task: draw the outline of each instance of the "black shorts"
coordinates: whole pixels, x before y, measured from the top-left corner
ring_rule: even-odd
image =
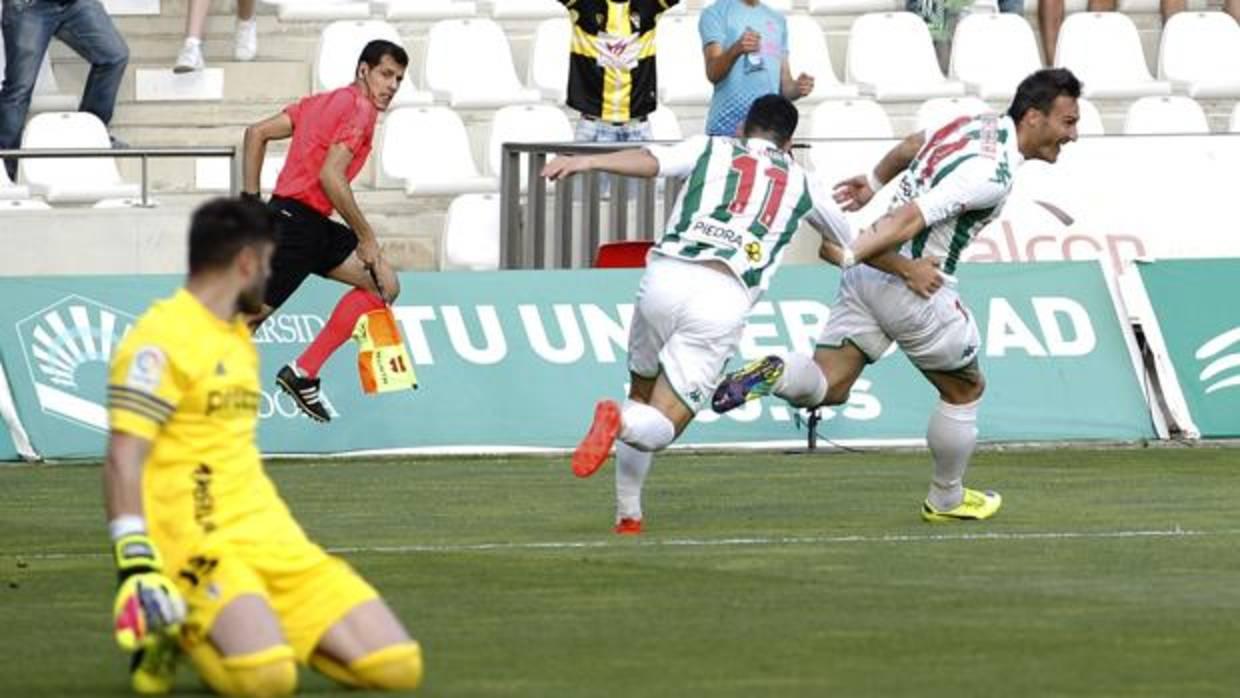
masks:
[[[268,205],[274,218],[279,240],[272,261],[272,275],[266,287],[265,304],[276,309],[284,303],[310,274],[325,276],[345,261],[357,246],[357,236],[350,228],[322,215],[317,211],[296,200],[273,196]]]

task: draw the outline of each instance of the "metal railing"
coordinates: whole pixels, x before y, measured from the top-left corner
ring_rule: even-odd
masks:
[[[683,184],[680,178],[634,178],[591,172],[555,181],[550,225],[548,229],[547,182],[540,175],[550,155],[600,154],[653,145],[671,145],[671,141],[618,143],[505,143],[502,147],[500,187],[501,205],[500,230],[500,269],[537,269],[588,267],[603,237],[602,202],[607,199],[607,228],[609,240],[654,239],[661,230],[663,220],[671,212]],[[793,144],[794,156],[810,147],[810,141]],[[521,155],[528,157],[525,166],[526,181],[522,182]],[[602,183],[605,179],[610,185],[609,196],[603,197]],[[580,220],[573,213],[578,202],[581,208]],[[576,189],[580,181],[582,190],[578,201]],[[657,217],[661,197],[662,217]],[[629,208],[635,212],[630,222]]]
[[[505,269],[560,268],[587,266],[601,239],[602,222],[603,179],[608,179],[608,230],[613,239],[645,239],[655,235],[658,180],[653,178],[631,178],[592,172],[555,181],[552,225],[548,236],[547,183],[540,175],[549,155],[597,154],[660,143],[505,143],[502,150],[501,177],[500,266]],[[679,179],[664,179],[663,210],[670,211],[682,184]],[[582,182],[580,230],[574,230],[577,182]],[[522,209],[521,157],[527,155],[525,188],[527,205]],[[629,220],[630,185],[636,187],[635,215],[632,227]]]
[[[235,145],[225,147],[167,147],[114,149],[106,148],[40,148],[5,150],[0,150],[0,159],[89,158],[102,158],[141,159],[140,207],[151,207],[149,184],[149,160],[153,158],[212,157],[227,157],[229,161],[229,190],[231,195],[236,196],[239,192],[239,181],[237,161],[238,149]]]

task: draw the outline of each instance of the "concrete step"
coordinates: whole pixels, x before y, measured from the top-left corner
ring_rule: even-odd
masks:
[[[294,61],[264,61],[250,62],[214,62],[211,67],[224,69],[224,104],[253,102],[292,101],[306,95],[309,91],[311,83],[311,67],[309,63]],[[84,86],[89,67],[80,61],[55,65],[55,72],[58,84],[63,93],[80,94]],[[118,103],[135,103],[134,74],[137,69],[171,70],[172,58],[166,63],[131,63],[128,67],[118,95]]]

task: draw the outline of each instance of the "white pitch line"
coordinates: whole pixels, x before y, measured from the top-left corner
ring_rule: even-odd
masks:
[[[627,539],[611,538],[603,540],[523,542],[496,542],[469,544],[419,544],[388,546],[341,546],[326,548],[332,554],[356,554],[361,553],[402,554],[542,550],[629,549],[644,547],[686,547],[766,546],[860,544],[1056,540],[1123,539],[1155,539],[1201,537],[1227,537],[1240,535],[1240,529],[1197,530],[1177,528],[1166,529],[1103,531],[999,532],[984,532],[948,534],[905,534],[723,538],[717,539],[659,538]],[[32,560],[48,560],[108,558],[111,554],[86,552],[46,553],[22,553],[4,552],[0,556]]]

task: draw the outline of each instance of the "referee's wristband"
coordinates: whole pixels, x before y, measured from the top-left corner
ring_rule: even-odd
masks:
[[[843,249],[842,258],[840,262],[840,267],[843,271],[856,265],[855,253],[851,247],[845,246]]]

